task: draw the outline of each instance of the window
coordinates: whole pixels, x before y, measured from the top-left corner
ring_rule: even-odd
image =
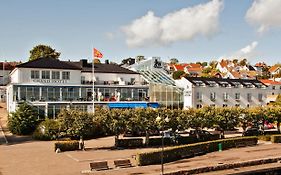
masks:
[[[202,94],[199,92],[196,93],[196,97],[198,100],[202,100]]]
[[[42,71],[42,79],[50,79],[50,71]]]
[[[31,70],[31,79],[39,79],[39,71],[37,70]]]
[[[227,104],[223,104],[223,107],[227,107],[228,105]]]
[[[229,96],[228,97],[228,93],[223,93],[223,97],[224,101],[227,101]]]
[[[240,100],[240,93],[235,93],[235,100]]]
[[[60,79],[60,72],[58,71],[52,71],[52,79]]]
[[[258,94],[258,99],[260,102],[263,101],[263,94]]]
[[[66,71],[68,72],[65,71],[63,72],[62,73],[62,79],[67,80],[71,79],[70,78],[70,72]]]
[[[275,86],[272,86],[272,89],[275,90]]]
[[[249,93],[248,92],[247,97],[248,102],[251,102],[252,100],[252,95],[253,94]]]
[[[216,93],[215,92],[211,92],[210,95],[210,97],[211,101],[215,101],[216,99]]]
[[[240,104],[235,104],[235,107],[240,107]]]
[[[197,104],[197,108],[202,108],[202,104]]]

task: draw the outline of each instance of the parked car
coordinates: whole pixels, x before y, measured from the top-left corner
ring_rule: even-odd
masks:
[[[189,134],[189,136],[194,137],[195,137],[199,140],[197,141],[206,141],[219,139],[220,135],[218,134],[213,134],[208,131],[204,130],[190,130]]]
[[[252,128],[247,128],[242,134],[242,136],[257,136],[261,134],[261,132],[258,128],[254,127],[250,127]]]

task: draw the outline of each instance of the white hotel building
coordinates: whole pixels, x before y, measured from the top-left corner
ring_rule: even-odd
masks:
[[[62,108],[78,108],[85,111],[92,111],[93,86],[92,85],[92,63],[88,63],[87,60],[81,60],[76,62],[70,61],[61,61],[57,59],[47,57],[24,63],[17,66],[10,74],[11,81],[9,85],[7,85],[7,108],[9,113],[15,111],[18,104],[25,101],[37,107],[39,114],[48,116],[52,118],[56,116]],[[148,93],[149,85],[144,81],[139,73],[126,69],[114,64],[95,64],[94,69],[95,88],[94,89],[95,104],[106,104],[118,101],[134,102],[147,101],[148,99]]]
[[[243,79],[231,79],[213,78],[191,77],[183,78],[176,80],[176,84],[180,87],[184,89],[184,109],[191,108],[191,107],[200,108],[203,106],[214,106],[227,107],[235,106],[244,107],[263,106],[267,104],[266,97],[267,97],[268,89],[266,85],[261,82],[257,80]]]

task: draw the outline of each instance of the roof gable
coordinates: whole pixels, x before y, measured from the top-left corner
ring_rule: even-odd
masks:
[[[43,58],[38,58],[38,59],[27,62],[26,62],[22,64],[17,65],[16,67],[21,68],[37,68],[54,69],[66,69],[77,70],[81,70],[81,68],[72,64],[70,64],[64,61],[61,61],[57,59],[49,57],[41,57]]]

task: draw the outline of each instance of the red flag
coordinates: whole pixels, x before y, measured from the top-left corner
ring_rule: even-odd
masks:
[[[103,54],[95,48],[94,47],[93,52],[94,59],[97,58],[102,58],[103,56]]]

